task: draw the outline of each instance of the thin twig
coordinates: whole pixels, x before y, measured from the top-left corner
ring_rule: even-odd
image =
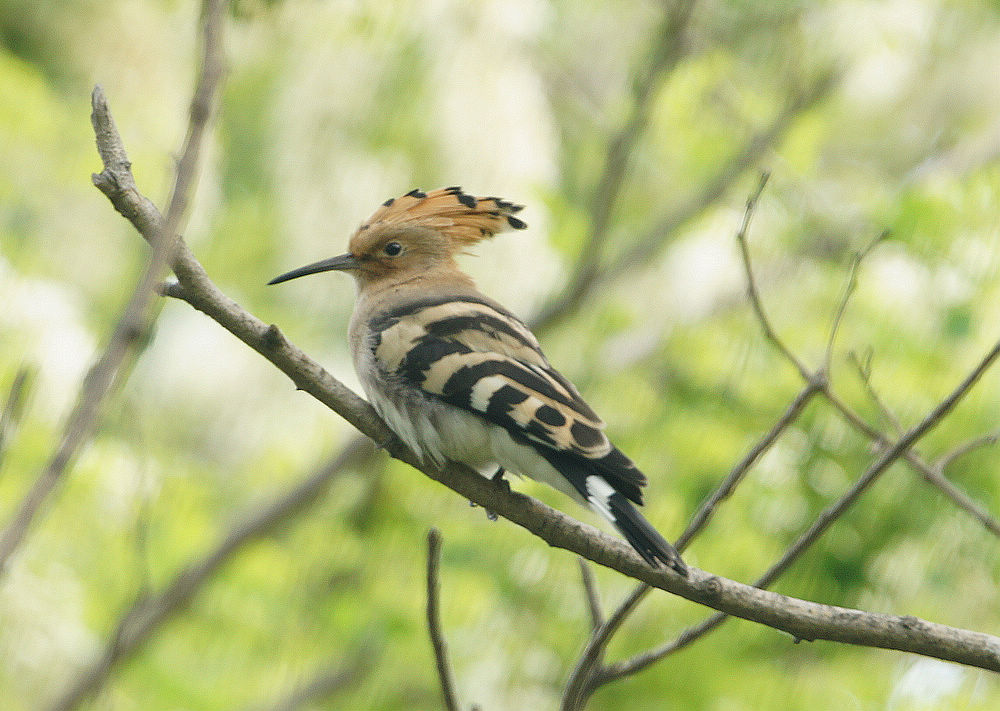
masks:
[[[897,436],[904,431],[903,425],[880,396],[871,379],[872,372],[871,353],[867,353],[863,361],[853,350],[849,355],[849,359],[853,364],[866,393],[876,407],[883,418],[890,426]]]
[[[427,590],[426,616],[445,708],[449,711],[458,711],[459,707],[455,690],[454,678],[447,656],[447,645],[441,628],[439,604],[440,583],[438,574],[440,565],[441,535],[437,528],[431,528],[428,533]]]
[[[675,544],[676,549],[682,552],[697,533],[706,526],[719,503],[729,497],[751,467],[777,440],[785,429],[795,421],[814,396],[823,389],[824,381],[814,378],[802,389],[768,433],[735,465],[726,478],[715,491],[701,506]]]
[[[955,447],[951,450],[940,456],[933,466],[936,471],[942,472],[954,463],[954,461],[979,448],[995,445],[1000,437],[1000,433],[994,432],[989,434],[980,436],[972,439]]]
[[[683,55],[684,36],[694,5],[693,0],[683,0],[674,4],[664,17],[659,30],[655,33],[651,47],[652,59],[640,63],[638,75],[633,82],[633,95],[630,104],[630,114],[619,131],[609,142],[603,170],[591,200],[591,227],[589,235],[582,246],[579,265],[574,271],[573,280],[567,289],[571,301],[586,292],[599,271],[603,249],[609,234],[610,219],[623,185],[628,164],[636,146],[648,126],[652,102],[658,88]]]
[[[563,693],[563,699],[560,707],[561,711],[576,711],[583,708],[593,689],[593,680],[601,674],[604,652],[610,640],[652,587],[644,583],[635,587],[628,597],[622,602],[608,620],[594,631],[569,678]]]
[[[745,172],[755,166],[769,149],[778,143],[801,115],[830,93],[839,81],[840,73],[831,70],[824,74],[806,89],[795,93],[788,103],[768,125],[747,139],[743,146],[733,154],[705,184],[698,193],[659,221],[630,247],[607,266],[595,286],[619,278],[638,265],[648,264],[663,248],[669,236],[721,199]]]
[[[103,403],[130,368],[124,365],[148,329],[155,315],[153,305],[156,295],[155,287],[162,279],[171,259],[175,236],[186,214],[190,190],[195,179],[201,143],[222,72],[221,37],[224,0],[205,0],[203,30],[203,63],[191,108],[187,137],[176,172],[173,191],[162,226],[152,237],[149,263],[123,311],[105,349],[84,378],[76,404],[69,417],[61,440],[54,454],[27,494],[0,538],[0,575],[23,539],[40,508],[73,463],[80,450],[90,438],[100,418]],[[122,155],[100,153],[106,165],[102,177],[121,165]],[[103,93],[99,87],[94,90],[95,132],[98,126],[96,106],[104,103]],[[106,129],[117,132],[110,118],[104,125]]]
[[[742,221],[736,236],[740,251],[746,281],[748,298],[766,339],[797,369],[802,378],[808,382],[814,379],[814,374],[806,367],[777,334],[763,305],[752,264],[747,235],[748,229],[759,198],[769,178],[769,173],[763,171],[756,189],[747,200]]]
[[[925,480],[935,486],[954,502],[956,506],[965,511],[981,522],[994,535],[1000,537],[1000,522],[992,515],[946,478],[944,471],[957,459],[980,447],[995,445],[1000,437],[1000,433],[991,433],[974,439],[962,444],[941,456],[927,472],[921,472]]]
[[[593,573],[586,559],[582,558],[578,558],[578,562],[581,570],[581,576],[592,624],[592,631],[597,629],[604,623],[604,618],[597,585]]]
[[[849,301],[857,286],[857,276],[861,263],[872,250],[889,236],[889,231],[883,231],[868,244],[854,255],[843,291],[842,297],[832,319],[823,362],[822,371],[829,375],[836,338]]]

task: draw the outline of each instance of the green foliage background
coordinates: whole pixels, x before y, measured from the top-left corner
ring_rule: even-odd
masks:
[[[868,421],[892,433],[851,365],[850,354],[871,359],[872,383],[904,425],[915,423],[959,381],[998,335],[1000,240],[1000,19],[995,2],[912,0],[754,3],[716,0],[696,3],[682,58],[651,95],[649,127],[631,159],[602,258],[612,262],[648,233],[662,236],[661,248],[600,288],[542,338],[550,359],[579,385],[623,449],[650,475],[647,516],[671,537],[736,461],[769,429],[801,386],[797,375],[766,342],[746,303],[734,234],[760,167],[773,171],[750,234],[763,297],[783,338],[809,365],[818,366],[854,254],[885,229],[892,233],[865,261],[831,361],[834,387]],[[264,287],[280,271],[341,252],[349,232],[383,200],[411,189],[454,184],[525,203],[529,231],[499,238],[464,263],[486,291],[528,318],[557,295],[583,250],[609,140],[631,113],[633,79],[646,66],[664,7],[651,1],[496,0],[375,3],[243,0],[234,3],[227,32],[228,75],[186,237],[216,283],[355,387],[344,338],[353,286],[338,276]],[[407,467],[376,457],[340,478],[317,506],[236,555],[190,605],[121,667],[87,708],[124,710],[267,708],[325,669],[351,668],[351,682],[303,708],[439,709],[439,693],[423,622],[425,533],[433,525],[444,532],[442,614],[462,699],[487,709],[553,708],[590,625],[575,560],[503,521],[495,522]],[[158,589],[242,519],[301,479],[352,437],[350,429],[214,324],[182,303],[166,303],[131,378],[107,406],[103,424],[0,581],[0,707],[14,711],[43,708],[101,651],[114,624],[135,597]],[[168,192],[197,62],[197,4],[189,0],[1,1],[0,22],[0,393],[6,393],[21,366],[31,368],[29,401],[9,435],[0,462],[0,519],[5,523],[53,449],[82,379],[143,267],[146,247],[88,180],[99,167],[88,118],[91,86],[104,85],[144,192],[161,201]],[[784,634],[742,621],[734,621],[649,670],[597,692],[591,709],[989,709],[1000,700],[996,676],[914,656],[824,643],[794,645]],[[996,634],[999,626],[997,538],[898,463],[776,586],[780,592],[828,603],[920,617]],[[872,446],[818,400],[754,471],[685,556],[692,564],[738,580],[753,580],[872,460]],[[708,611],[656,594],[635,614],[609,650],[614,660],[668,641]],[[930,460],[998,427],[999,377],[993,371],[919,449]],[[983,446],[956,460],[946,474],[996,516],[1000,511],[996,450]],[[838,77],[827,92],[793,117],[738,171],[730,163],[791,102],[830,73]],[[616,574],[596,571],[605,603],[614,604],[632,588]],[[594,517],[554,493],[527,483],[514,485],[592,523]]]

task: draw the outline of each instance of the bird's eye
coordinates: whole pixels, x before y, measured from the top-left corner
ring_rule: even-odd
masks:
[[[384,253],[389,256],[397,256],[402,253],[403,249],[402,245],[398,242],[392,241],[386,244],[383,249]]]

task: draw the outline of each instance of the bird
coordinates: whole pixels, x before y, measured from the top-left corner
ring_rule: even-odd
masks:
[[[526,223],[516,215],[524,207],[498,197],[476,197],[455,186],[426,192],[418,189],[385,201],[350,237],[347,253],[291,270],[269,281],[271,285],[326,271],[344,271],[355,278],[357,295],[347,334],[356,372],[370,403],[392,431],[424,460],[439,466],[455,461],[500,481],[507,472],[543,481],[593,509],[612,524],[651,567],[667,567],[686,577],[687,567],[674,547],[637,511],[648,478],[607,438],[604,422],[584,400],[575,386],[549,363],[530,327],[507,309],[482,293],[454,260],[469,247],[504,231],[526,229]]]

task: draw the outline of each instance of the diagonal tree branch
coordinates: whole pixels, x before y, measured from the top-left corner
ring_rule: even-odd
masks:
[[[257,708],[269,711],[295,711],[308,705],[323,700],[344,689],[351,686],[361,678],[365,670],[367,658],[371,652],[362,651],[355,659],[334,663],[327,669],[316,675],[301,687],[296,689],[285,698],[271,706]]]
[[[702,505],[692,518],[687,527],[678,539],[677,544],[678,550],[683,551],[694,537],[706,526],[718,505],[730,496],[749,470],[770,448],[787,428],[796,420],[811,400],[824,387],[824,381],[816,376],[799,392],[779,419],[767,434],[735,465],[726,478],[715,491]]]
[[[90,369],[82,384],[76,404],[69,417],[60,443],[45,468],[21,503],[13,518],[0,537],[0,575],[25,536],[35,516],[92,435],[99,420],[104,402],[129,369],[127,362],[155,317],[155,287],[161,281],[170,261],[175,235],[183,222],[192,185],[195,179],[201,145],[222,73],[221,37],[224,2],[220,0],[205,0],[203,11],[203,63],[191,108],[188,132],[177,170],[172,194],[165,217],[155,229],[145,233],[153,248],[148,265],[129,299],[104,351]],[[96,113],[101,106],[106,107],[102,90],[98,86],[94,91],[94,126],[105,171],[94,178],[95,184],[127,180],[117,188],[124,190],[135,189],[122,143],[108,140],[110,134],[118,134],[109,115],[100,118]]]
[[[656,91],[684,55],[686,30],[695,4],[694,0],[680,0],[664,13],[659,29],[654,33],[649,52],[651,58],[641,64],[633,81],[632,99],[629,106],[629,115],[617,133],[609,140],[603,170],[590,201],[590,233],[581,248],[579,260],[563,293],[552,306],[539,315],[534,325],[537,330],[563,317],[583,300],[600,274],[603,249],[609,235],[610,220],[625,181],[627,168],[635,148],[647,129]]]

